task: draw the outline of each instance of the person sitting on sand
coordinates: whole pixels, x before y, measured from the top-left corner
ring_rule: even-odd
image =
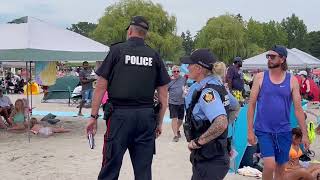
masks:
[[[301,171],[299,172],[305,171],[309,173],[313,178],[314,179],[320,179],[320,164],[318,163],[303,162],[299,161],[300,156],[304,155],[300,147],[301,142],[302,138],[302,133],[300,128],[293,128],[292,131],[292,143],[291,148],[289,154],[289,161],[286,166],[286,172],[290,174],[290,173]]]
[[[9,129],[13,130],[17,130],[24,129],[27,124],[26,123],[26,119],[25,108],[24,103],[22,99],[18,99],[15,101],[15,105],[13,110],[9,117],[9,121],[13,126],[10,128]]]
[[[0,118],[0,129],[6,129],[7,127],[5,123],[3,121],[1,115]]]
[[[9,126],[12,126],[11,122],[9,120],[9,115],[10,115],[13,108],[13,104],[11,102],[10,98],[7,96],[3,95],[3,90],[4,89],[0,88],[0,116],[4,116],[3,117],[6,121]]]

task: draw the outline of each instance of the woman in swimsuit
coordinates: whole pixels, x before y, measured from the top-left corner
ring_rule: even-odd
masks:
[[[289,161],[287,165],[286,166],[286,172],[291,173],[299,171],[303,172],[304,171],[311,175],[312,179],[320,179],[320,164],[316,163],[303,162],[299,161],[300,156],[304,155],[300,147],[302,137],[302,133],[300,128],[293,128],[292,131],[292,135],[293,135],[291,148],[289,154]]]

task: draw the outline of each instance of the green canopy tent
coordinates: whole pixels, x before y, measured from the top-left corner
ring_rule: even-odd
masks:
[[[51,86],[49,86],[47,96],[46,94],[43,98],[43,102],[46,102],[47,100],[54,99],[68,99],[70,105],[70,101],[72,97],[72,93],[75,88],[79,83],[80,82],[78,77],[76,76],[65,76],[57,79],[55,84]]]
[[[109,47],[76,33],[47,23],[39,19],[30,17],[23,17],[19,19],[18,24],[0,24],[0,61],[21,61],[26,62],[26,69],[30,71],[30,76],[28,80],[31,83],[31,64],[36,61],[56,61],[60,60],[77,61],[89,60],[96,61],[102,61],[109,50]],[[32,95],[30,103],[32,108]],[[29,102],[29,94],[26,95]],[[28,88],[26,92],[29,92]],[[30,140],[30,134],[29,136],[29,142]],[[28,114],[28,119],[30,118]]]

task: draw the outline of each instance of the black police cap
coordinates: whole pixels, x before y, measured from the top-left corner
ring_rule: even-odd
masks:
[[[209,49],[198,49],[194,51],[193,51],[190,56],[183,57],[181,60],[181,63],[186,64],[198,64],[205,68],[209,70],[212,70],[213,66],[213,62],[214,64],[217,60],[213,53],[211,53]]]
[[[146,30],[149,30],[149,24],[146,19],[142,16],[134,16],[131,20],[130,24],[129,25],[126,30],[128,30],[130,26],[131,25],[135,25],[141,27]]]

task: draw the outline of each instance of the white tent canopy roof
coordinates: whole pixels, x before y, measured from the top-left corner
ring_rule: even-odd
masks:
[[[0,24],[0,61],[9,61],[26,60],[39,61],[76,60],[103,60],[109,50],[109,47],[74,32],[54,26],[36,18],[28,17],[24,17],[26,23],[16,24]]]
[[[291,49],[287,49],[288,53],[287,62],[289,69],[296,69],[315,68],[320,67],[320,60],[307,53],[295,48]],[[269,52],[265,52],[263,53],[258,55],[244,60],[242,69],[267,69],[267,63],[266,54]]]

